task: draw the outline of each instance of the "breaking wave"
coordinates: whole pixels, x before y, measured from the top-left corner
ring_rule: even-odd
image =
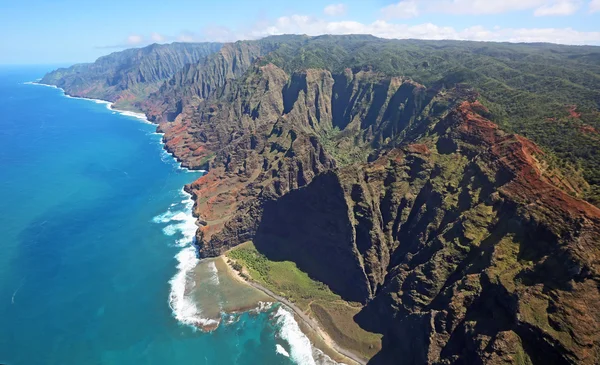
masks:
[[[275,312],[274,317],[279,328],[279,331],[277,335],[289,345],[289,352],[286,350],[292,360],[299,365],[317,365],[313,357],[313,348],[311,343],[307,336],[302,332],[298,324],[295,320],[293,315],[281,306],[279,306]],[[282,349],[284,348],[280,345]]]
[[[170,281],[171,288],[169,296],[169,304],[176,319],[182,323],[196,327],[201,327],[218,325],[218,320],[203,318],[200,310],[191,296],[195,286],[195,282],[192,277],[194,270],[199,262],[196,248],[194,244],[195,234],[197,227],[192,213],[193,201],[190,194],[182,190],[181,195],[186,198],[179,204],[172,205],[166,212],[153,218],[153,222],[160,224],[167,224],[163,229],[164,234],[171,236],[179,234],[179,238],[175,241],[178,247],[183,248],[175,257],[177,261],[177,272]]]

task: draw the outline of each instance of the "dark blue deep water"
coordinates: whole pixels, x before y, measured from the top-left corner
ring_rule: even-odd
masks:
[[[169,304],[171,281],[182,264],[175,258],[182,250],[175,242],[185,240],[185,222],[165,227],[169,222],[155,217],[171,217],[187,210],[188,204],[181,187],[200,176],[183,170],[162,149],[155,127],[135,118],[110,111],[103,103],[65,97],[61,90],[24,83],[42,77],[50,68],[18,68],[0,67],[0,364],[286,364],[306,361],[294,357],[294,344],[287,343],[282,347],[292,354],[291,359],[275,349],[281,343],[282,321],[276,321],[273,313],[243,314],[235,323],[221,326],[213,333],[205,334],[179,322]]]

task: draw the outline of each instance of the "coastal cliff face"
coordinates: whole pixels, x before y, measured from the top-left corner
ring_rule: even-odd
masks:
[[[201,255],[213,256],[253,238],[265,202],[278,198],[311,182],[315,176],[336,166],[336,161],[345,161],[354,156],[365,157],[379,145],[396,137],[416,133],[422,126],[414,121],[425,116],[424,109],[434,100],[423,86],[400,78],[386,78],[373,72],[361,71],[355,74],[349,69],[342,75],[333,76],[329,71],[310,69],[289,75],[273,64],[256,66],[243,77],[223,87],[228,90],[228,96],[208,99],[174,122],[159,124],[164,133],[166,148],[180,158],[186,167],[206,169],[210,172],[189,186],[189,191],[197,197],[196,211],[201,218],[202,227],[198,234]],[[324,135],[340,127],[344,128],[334,142]],[[338,146],[327,148],[323,144]]]
[[[231,81],[243,75],[257,59],[271,52],[285,42],[298,42],[305,38],[301,36],[279,36],[257,41],[242,41],[226,44],[217,52],[201,62],[187,65],[179,71],[155,93],[151,94],[142,106],[151,121],[158,123],[164,121],[172,121],[183,112],[184,107],[196,107],[199,102],[218,93],[226,93]]]
[[[200,63],[184,66],[140,105],[164,134],[165,147],[188,168],[209,170],[202,178],[185,187],[196,199],[194,210],[199,219],[197,242],[201,257],[212,257],[250,239],[269,259],[294,261],[297,266],[347,300],[364,304],[355,320],[365,329],[384,334],[383,349],[370,362],[422,364],[596,364],[600,362],[600,275],[600,210],[594,206],[597,186],[593,151],[585,163],[577,153],[596,150],[600,142],[592,131],[599,122],[596,82],[600,82],[597,66],[575,56],[583,49],[529,45],[538,55],[530,63],[544,62],[553,75],[567,75],[574,88],[557,97],[550,85],[557,82],[529,66],[527,47],[501,45],[490,47],[468,42],[399,42],[359,36],[335,37],[281,36],[258,41],[230,43]],[[568,137],[544,134],[543,128],[564,128]],[[584,68],[584,79],[571,73],[571,66]],[[537,142],[502,129],[523,131]],[[578,100],[579,109],[564,105],[564,101]],[[525,76],[537,81],[524,85],[517,83]],[[467,70],[449,62],[454,59],[471,68]],[[557,54],[570,54],[574,57],[557,60]],[[578,149],[564,147],[577,140]]]
[[[157,90],[164,81],[169,79],[187,64],[195,64],[202,61],[208,56],[218,51],[223,45],[219,43],[175,43],[166,45],[155,44],[142,48],[131,49],[115,53],[99,58],[96,62],[87,64],[79,64],[66,68],[59,69],[49,73],[42,78],[41,83],[55,85],[64,89],[73,96],[106,100],[114,102],[116,107],[138,110],[135,103],[145,99],[151,93]]]

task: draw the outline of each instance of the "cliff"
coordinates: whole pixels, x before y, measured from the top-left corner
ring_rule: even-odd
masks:
[[[42,78],[41,83],[55,85],[62,88],[73,96],[107,100],[115,103],[115,106],[127,109],[138,109],[135,104],[157,90],[164,81],[169,79],[178,71],[188,64],[195,64],[202,61],[209,55],[218,51],[223,46],[219,43],[174,43],[165,45],[154,44],[146,47],[131,49],[115,53],[99,58],[96,62],[87,64],[79,64],[66,68],[61,68],[49,73]]]
[[[149,96],[142,106],[151,121],[157,122],[166,121],[173,121],[188,106],[195,107],[199,101],[215,95],[215,93],[226,93],[228,89],[222,89],[230,81],[239,77],[245,73],[256,60],[283,45],[301,43],[307,37],[299,36],[274,36],[258,41],[242,41],[226,44],[217,52],[201,62],[191,63],[176,72],[169,81],[163,84],[159,90]]]
[[[288,260],[347,300],[362,303],[363,308],[354,320],[364,328],[384,335],[383,348],[371,363],[448,364],[470,363],[483,364],[595,364],[600,362],[600,300],[598,262],[600,255],[600,210],[588,202],[597,203],[598,134],[588,132],[599,128],[600,68],[584,55],[594,49],[544,45],[515,45],[462,42],[389,41],[366,36],[284,36],[228,44],[199,62],[182,67],[148,97],[138,103],[164,134],[165,147],[188,168],[209,170],[205,176],[185,187],[197,201],[194,208],[200,224],[196,239],[201,257],[214,257],[250,239],[270,260]],[[69,93],[69,76],[51,81],[65,84]]]
[[[364,328],[385,334],[384,349],[372,362],[377,363],[426,363],[544,364],[549,363],[594,364],[599,362],[600,318],[596,310],[600,302],[598,267],[598,244],[600,240],[600,210],[565,193],[547,180],[537,161],[544,155],[539,148],[522,137],[504,133],[472,110],[480,105],[465,102],[436,125],[423,142],[388,151],[372,163],[353,166],[319,175],[308,186],[267,205],[254,242],[259,249],[275,259],[294,260],[302,268],[347,298],[368,303],[356,319]]]

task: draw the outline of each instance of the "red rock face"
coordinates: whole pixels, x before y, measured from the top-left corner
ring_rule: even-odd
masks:
[[[428,146],[424,144],[412,144],[407,147],[408,152],[417,153],[425,155],[430,155],[431,152]]]
[[[382,363],[392,363],[401,357],[410,363],[429,364],[478,363],[487,364],[525,363],[514,360],[530,358],[533,363],[568,363],[597,364],[600,359],[600,292],[598,288],[600,263],[600,209],[565,193],[547,174],[540,162],[544,155],[539,147],[522,136],[505,133],[476,111],[486,112],[478,103],[465,102],[440,122],[439,139],[452,139],[455,149],[445,148],[441,155],[432,152],[433,146],[427,142],[390,150],[365,166],[353,165],[331,175],[319,176],[303,190],[284,195],[266,214],[268,235],[258,235],[258,244],[273,247],[289,232],[287,259],[295,260],[310,273],[349,296],[366,295],[368,304],[357,318],[366,328],[384,333],[389,342],[377,359]],[[328,276],[327,267],[352,275],[355,293]],[[344,193],[348,214],[336,213],[336,218],[316,213],[340,208],[334,197]],[[310,231],[324,222],[330,227],[334,238]],[[322,246],[333,247],[338,254],[323,261]],[[357,261],[345,254],[356,251]]]
[[[500,163],[503,169],[509,172],[515,176],[508,185],[503,188],[504,191],[525,204],[535,204],[550,207],[557,210],[561,216],[574,218],[579,217],[585,217],[591,219],[600,219],[600,209],[584,201],[574,198],[557,187],[542,174],[539,164],[539,159],[543,157],[544,153],[536,144],[524,137],[512,134],[506,134],[499,130],[495,124],[477,114],[475,110],[482,107],[479,102],[471,103],[465,102],[457,109],[462,121],[459,125],[458,130],[462,134],[461,138],[471,141],[475,137],[479,142],[489,146],[493,157]]]

